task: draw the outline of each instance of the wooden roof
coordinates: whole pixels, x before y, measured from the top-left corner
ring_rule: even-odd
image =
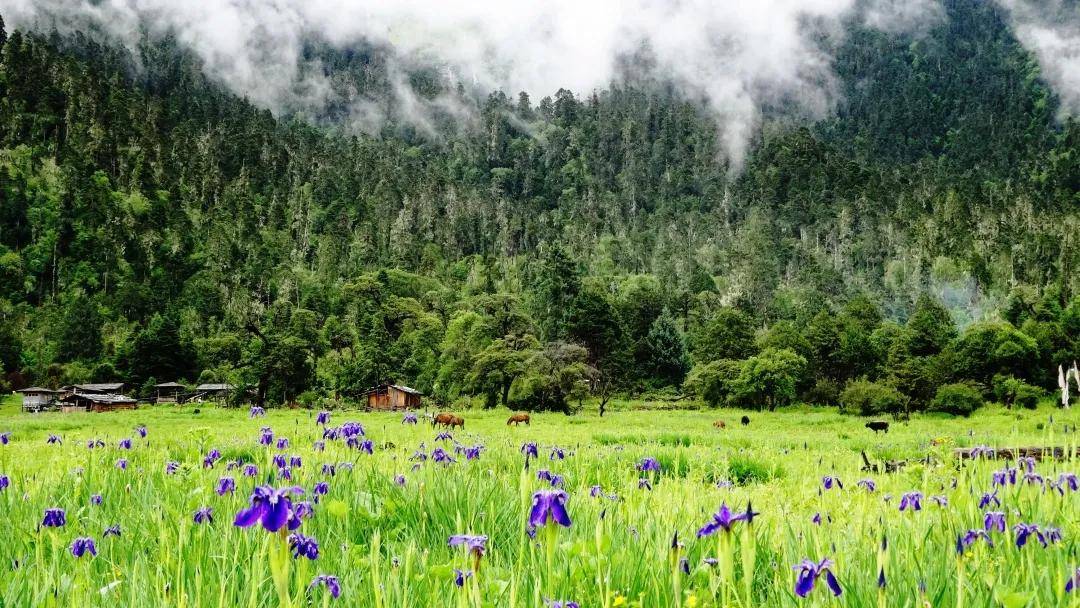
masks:
[[[126,385],[121,382],[116,382],[114,383],[101,383],[79,384],[74,385],[74,388],[78,390],[93,392],[107,393],[121,390]]]
[[[156,384],[154,388],[186,388],[185,386],[179,383],[175,382],[165,382],[167,383]]]
[[[136,399],[124,395],[110,394],[87,394],[84,393],[68,395],[60,400],[67,402],[72,402],[80,400],[87,400],[94,403],[107,404],[121,404],[136,403]]]
[[[370,395],[370,394],[388,390],[392,388],[396,390],[410,394],[423,396],[423,394],[417,390],[403,385],[393,384],[382,384],[369,388],[360,395]]]
[[[207,383],[198,385],[195,389],[197,391],[223,391],[232,390],[236,387],[227,383]]]
[[[40,387],[30,387],[22,389],[17,390],[14,392],[21,393],[48,393],[55,394],[63,392],[63,391],[56,390]]]

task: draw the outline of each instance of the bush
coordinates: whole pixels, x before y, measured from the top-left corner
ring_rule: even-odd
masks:
[[[684,383],[684,391],[701,399],[708,405],[714,407],[725,405],[733,389],[733,383],[741,371],[742,362],[728,359],[722,359],[705,364],[696,365],[689,373]]]
[[[1035,409],[1039,400],[1044,394],[1043,390],[1013,376],[995,375],[992,382],[994,398],[1007,407],[1015,405],[1029,409]]]
[[[840,386],[836,381],[826,378],[820,378],[815,382],[814,386],[807,391],[804,397],[805,402],[814,405],[819,405],[826,406],[836,404],[838,401],[840,393]]]
[[[930,405],[930,410],[957,415],[967,416],[983,405],[983,398],[981,393],[975,385],[968,383],[954,383],[940,386]]]
[[[904,411],[907,405],[907,398],[893,387],[865,380],[850,381],[839,397],[840,408],[842,412],[852,414],[860,414],[866,416],[873,416],[883,414],[897,414]]]

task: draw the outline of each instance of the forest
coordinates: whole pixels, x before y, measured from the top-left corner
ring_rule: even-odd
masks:
[[[348,133],[334,116],[274,115],[207,77],[198,59],[167,36],[145,36],[137,55],[90,34],[0,29],[0,390],[122,379],[147,396],[156,382],[227,382],[254,390],[258,403],[345,404],[371,386],[389,380],[414,387],[439,403],[563,411],[629,397],[769,409],[797,402],[871,415],[930,410],[966,415],[988,401],[1031,408],[1057,388],[1058,367],[1080,359],[1080,123],[1067,112],[995,5],[974,0],[947,0],[947,17],[923,34],[880,31],[852,22],[833,54],[844,101],[830,117],[810,122],[767,111],[743,163],[726,160],[712,116],[672,88],[628,74],[595,91],[559,90],[536,101],[523,93],[475,92],[420,69],[409,78],[416,95],[432,99],[448,90],[469,101],[471,119],[434,115],[427,130],[390,118],[377,134]],[[340,83],[392,103],[379,47],[342,50],[314,39],[306,52],[321,57]]]

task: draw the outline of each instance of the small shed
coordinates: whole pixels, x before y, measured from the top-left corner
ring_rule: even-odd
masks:
[[[114,394],[80,393],[75,392],[61,399],[63,412],[75,412],[79,411],[94,412],[101,412],[136,409],[137,403],[135,399],[124,395]]]
[[[120,382],[113,383],[103,383],[77,384],[72,387],[72,392],[79,394],[110,394],[117,395],[123,393],[127,384]]]
[[[155,403],[179,403],[182,393],[186,391],[185,386],[176,382],[168,382],[155,385]]]
[[[55,406],[61,392],[60,391],[39,387],[31,387],[15,391],[22,395],[22,409],[26,412],[36,412],[52,408]]]
[[[206,383],[196,386],[194,393],[194,399],[200,401],[206,400],[217,401],[225,401],[235,389],[234,385],[226,383]]]
[[[383,384],[367,390],[363,395],[367,398],[367,408],[373,410],[398,410],[420,408],[422,393],[409,387],[395,384]]]

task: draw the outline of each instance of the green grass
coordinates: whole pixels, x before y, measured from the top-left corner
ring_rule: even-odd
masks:
[[[311,410],[269,410],[268,417],[252,420],[246,412],[212,407],[164,407],[106,414],[22,414],[12,398],[0,403],[0,432],[11,431],[11,444],[0,447],[0,470],[12,484],[0,493],[7,531],[0,547],[0,564],[11,569],[0,592],[2,606],[232,606],[323,605],[324,593],[305,591],[315,573],[336,574],[342,586],[341,606],[542,606],[545,598],[575,600],[583,606],[719,606],[784,606],[837,604],[822,584],[806,600],[794,597],[792,566],[804,558],[833,558],[846,606],[915,606],[921,587],[932,606],[958,606],[957,534],[983,525],[978,498],[991,488],[991,473],[1010,462],[957,463],[951,457],[952,446],[1074,445],[1078,436],[1063,431],[1080,421],[1075,413],[1046,409],[1023,413],[989,408],[968,419],[917,416],[878,436],[832,409],[795,408],[777,413],[749,412],[751,426],[739,426],[740,411],[618,409],[602,419],[590,411],[574,416],[534,413],[531,427],[506,427],[506,411],[464,411],[467,431],[453,432],[461,444],[486,446],[479,460],[445,466],[426,461],[414,472],[410,458],[422,441],[430,454],[437,433],[428,425],[402,426],[400,414],[334,411],[331,425],[358,420],[377,446],[390,442],[396,446],[367,455],[330,440],[322,453],[311,446],[322,437]],[[1021,483],[998,491],[1010,526],[1021,521],[1061,527],[1065,539],[1044,549],[1034,540],[1017,549],[1011,532],[994,535],[994,548],[978,546],[962,559],[964,606],[1006,605],[1005,593],[1023,593],[1028,606],[1066,605],[1065,579],[1077,565],[1079,493],[1046,491]],[[284,454],[303,458],[290,483],[308,490],[324,479],[331,488],[299,530],[320,542],[318,560],[277,560],[283,540],[258,528],[236,528],[232,519],[246,504],[256,480],[225,469],[232,458],[257,464],[264,484],[274,450],[256,443],[263,425],[291,441]],[[525,536],[526,515],[541,467],[565,477],[571,528]],[[741,511],[749,500],[760,514],[751,531],[736,523],[731,543],[732,585],[724,589],[717,570],[702,561],[718,555],[718,536],[695,537],[723,501]],[[464,550],[446,546],[450,534],[481,533],[491,537],[479,573],[461,590],[453,584],[454,570],[473,567]],[[913,461],[896,475],[861,473],[860,450],[873,458]],[[77,559],[67,550],[74,537],[94,537],[99,556]],[[877,550],[883,535],[888,537],[887,588],[879,599]],[[68,521],[62,529],[39,529],[44,509],[66,508]],[[673,576],[670,546],[676,532],[691,574]],[[1039,463],[1037,470],[1049,480],[1078,467],[1071,461]],[[925,494],[921,512],[899,512],[898,499],[911,490]],[[524,441],[539,442],[541,458],[526,471],[519,448]],[[220,498],[213,490],[220,476],[235,476],[238,492]],[[203,505],[213,508],[214,523],[196,526],[191,517]],[[325,477],[322,463],[354,462],[354,469]],[[635,466],[646,456],[661,462],[660,473],[640,473]],[[211,469],[202,468],[202,456],[215,447],[225,456]],[[845,489],[822,490],[822,475],[837,475]],[[756,549],[753,571],[743,573],[744,547]],[[855,484],[867,476],[877,481],[877,492],[869,493]],[[942,464],[928,467],[914,462],[932,451]],[[553,444],[566,449],[566,460],[548,460]],[[105,527],[120,524],[122,536],[102,538]],[[118,440],[135,437],[134,450],[119,450]],[[64,445],[46,445],[49,433],[62,434]],[[182,463],[175,476],[164,473],[169,460]],[[131,429],[146,424],[150,435],[140,440]],[[86,449],[90,438],[104,439],[106,448]],[[287,588],[275,586],[273,561]],[[637,488],[641,477],[650,478],[652,491]],[[600,485],[606,496],[589,497],[592,485]],[[940,508],[929,497],[940,495],[950,503]],[[729,423],[724,431],[711,426],[718,417]],[[119,457],[130,461],[126,471],[114,466]],[[396,474],[406,475],[406,486],[394,485]],[[931,447],[934,437],[948,440],[945,446]],[[822,525],[810,523],[815,512],[823,515]],[[718,489],[721,479],[737,483]]]

